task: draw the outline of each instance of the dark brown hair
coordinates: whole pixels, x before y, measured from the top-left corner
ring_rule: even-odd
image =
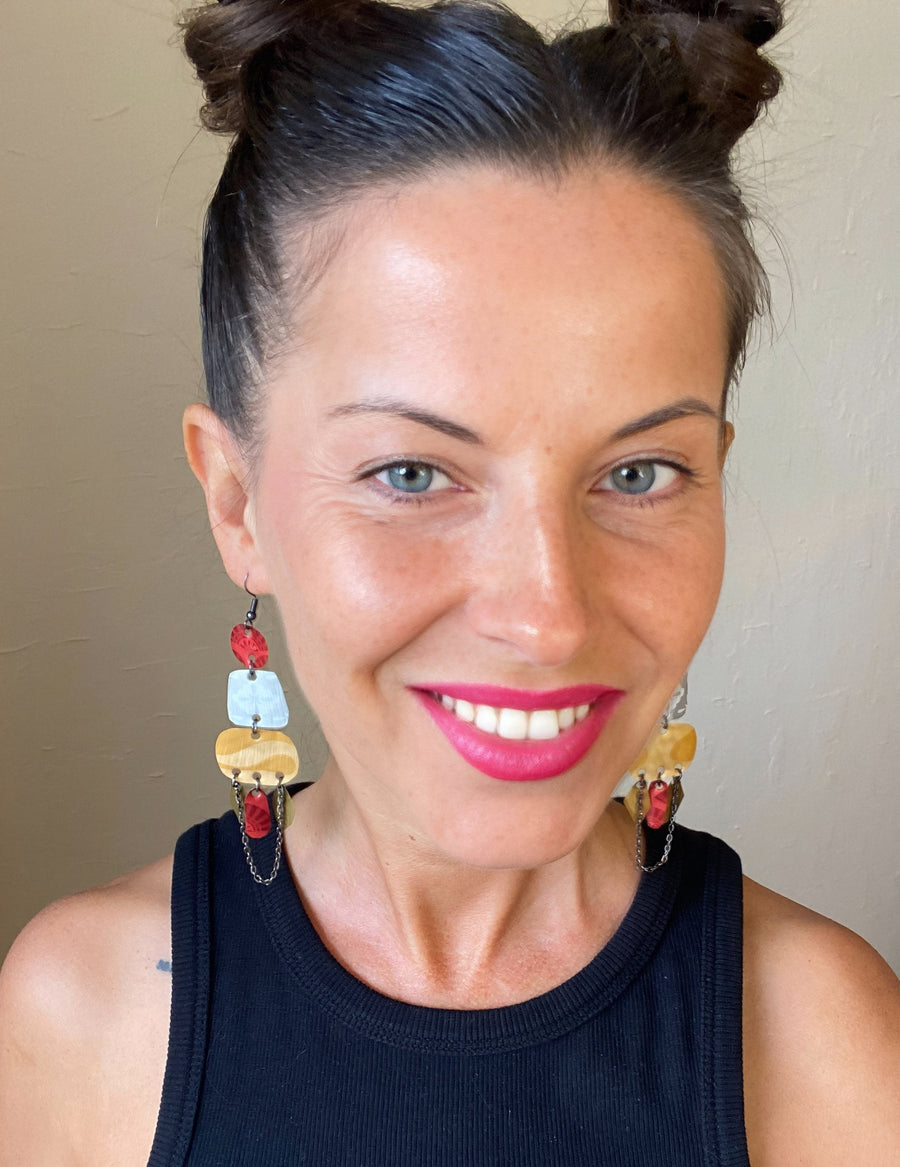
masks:
[[[750,325],[767,303],[767,281],[750,242],[749,215],[730,167],[732,148],[779,89],[780,73],[759,50],[782,26],[781,4],[773,0],[610,0],[609,24],[562,32],[548,40],[519,15],[493,0],[441,0],[426,7],[406,7],[378,0],[224,0],[191,11],[183,21],[186,50],[207,90],[201,118],[209,129],[234,136],[224,170],[208,210],[204,240],[202,305],[204,361],[210,404],[244,442],[252,438],[253,395],[287,315],[284,309],[313,278],[317,256],[308,245],[305,265],[287,267],[284,245],[372,188],[406,182],[447,166],[487,164],[527,174],[559,177],[572,167],[598,163],[626,165],[660,183],[692,208],[715,246],[723,276],[729,323],[728,384],[742,364]]]

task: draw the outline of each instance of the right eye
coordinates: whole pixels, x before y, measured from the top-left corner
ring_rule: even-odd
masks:
[[[451,480],[446,474],[429,464],[417,462],[397,462],[384,467],[374,473],[373,477],[386,486],[402,494],[419,494],[432,493],[453,485]]]
[[[658,460],[641,460],[622,464],[612,470],[603,481],[609,485],[605,488],[627,496],[639,496],[655,494],[671,484],[677,477],[677,468],[668,463]]]

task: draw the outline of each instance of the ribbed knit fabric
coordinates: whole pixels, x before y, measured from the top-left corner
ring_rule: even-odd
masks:
[[[409,1005],[381,995],[355,979],[331,957],[312,927],[285,865],[269,888],[254,883],[245,864],[236,817],[229,814],[191,829],[177,842],[172,899],[173,997],[169,1051],[160,1115],[149,1167],[520,1167],[749,1167],[743,1120],[741,1048],[741,879],[739,858],[719,839],[678,827],[669,864],[643,879],[619,930],[586,968],[554,990],[519,1005],[478,1011],[441,1010]],[[270,841],[253,844],[264,870]]]

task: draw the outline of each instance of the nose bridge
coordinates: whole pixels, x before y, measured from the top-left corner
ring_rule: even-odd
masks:
[[[555,665],[563,664],[580,650],[588,633],[587,548],[570,500],[537,489],[524,496],[519,494],[498,507],[487,535],[489,548],[476,591],[475,607],[483,634],[512,644],[536,664]]]
[[[553,604],[574,599],[574,593],[578,588],[577,556],[572,531],[572,516],[564,506],[552,505],[535,500],[523,519],[519,529],[523,543],[523,569],[531,565],[532,584],[536,598]]]

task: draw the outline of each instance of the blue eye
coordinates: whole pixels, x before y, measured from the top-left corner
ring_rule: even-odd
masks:
[[[384,468],[373,475],[377,480],[398,491],[407,494],[419,494],[427,492],[434,487],[444,488],[452,484],[447,475],[428,464],[415,462],[400,462]]]
[[[622,494],[636,496],[651,494],[663,489],[674,481],[678,472],[673,466],[658,461],[639,461],[620,465],[611,471],[602,481],[601,487]]]

